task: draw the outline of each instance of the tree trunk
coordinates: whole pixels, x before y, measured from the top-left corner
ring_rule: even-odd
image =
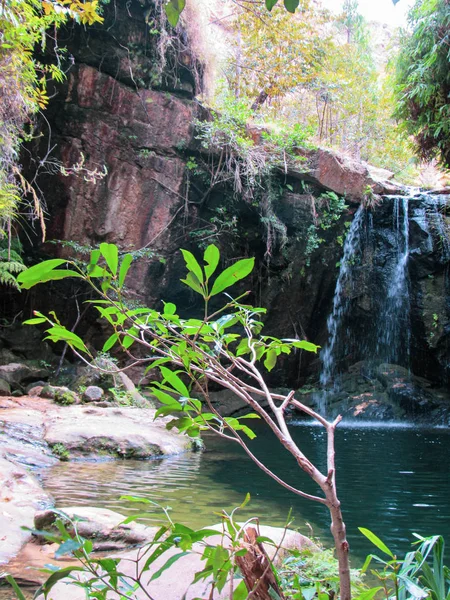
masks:
[[[236,563],[239,568],[244,579],[248,590],[251,595],[252,600],[272,600],[273,596],[270,595],[270,590],[273,590],[281,600],[285,599],[272,571],[270,561],[265,550],[261,543],[257,542],[258,534],[254,527],[249,527],[245,530],[243,547],[248,551],[245,555],[236,557]]]
[[[255,112],[262,106],[267,99],[268,98],[268,94],[265,90],[261,90],[257,97],[254,101],[251,107],[251,110]]]

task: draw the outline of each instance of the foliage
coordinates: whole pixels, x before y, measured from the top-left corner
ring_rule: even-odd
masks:
[[[310,266],[311,258],[312,254],[318,249],[325,240],[320,234],[320,230],[324,231],[333,227],[339,220],[344,212],[348,207],[345,202],[344,198],[339,196],[333,192],[324,192],[315,203],[313,209],[314,222],[309,226],[307,231],[305,252],[306,260],[306,266]]]
[[[45,599],[50,598],[55,585],[63,579],[85,591],[86,597],[106,600],[113,591],[122,598],[136,598],[135,592],[142,590],[149,597],[143,577],[146,573],[151,572],[150,582],[157,580],[167,570],[180,559],[191,553],[198,554],[204,562],[204,566],[195,576],[193,583],[211,578],[211,598],[215,590],[221,592],[228,580],[232,597],[238,600],[247,599],[247,589],[236,567],[236,557],[243,556],[248,552],[242,544],[245,529],[235,521],[236,508],[230,513],[222,512],[222,530],[206,529],[194,530],[184,525],[172,521],[169,514],[169,508],[164,508],[145,498],[125,496],[121,499],[144,504],[148,508],[156,506],[164,512],[165,522],[156,533],[153,540],[138,550],[135,559],[128,558],[122,563],[120,558],[94,557],[92,541],[79,536],[76,519],[71,519],[61,511],[53,511],[58,515],[55,532],[43,531],[32,531],[49,542],[61,544],[54,557],[72,556],[77,559],[77,564],[61,568],[50,566],[44,570],[48,577],[42,586],[36,591],[35,598],[43,594]],[[124,525],[149,515],[146,512],[141,512],[124,520]],[[155,571],[154,564],[162,556],[165,560],[163,565]],[[220,537],[219,543],[209,544],[208,537]],[[17,592],[18,586],[10,576],[8,580]],[[131,564],[134,568],[126,569],[126,563]],[[250,500],[248,495],[241,508]]]
[[[56,443],[51,447],[52,453],[56,456],[62,461],[68,461],[70,458],[70,454],[68,450],[64,444],[60,443]]]
[[[287,598],[294,600],[309,600],[314,597],[323,600],[333,600],[339,592],[339,574],[338,563],[331,549],[325,549],[319,546],[319,548],[303,548],[299,550],[290,550],[287,557],[283,561],[278,573]],[[352,569],[351,574],[353,590],[363,590],[362,580],[358,570]]]
[[[185,8],[186,0],[168,0],[164,6],[167,18],[170,24],[174,27],[178,24],[180,16],[184,9]],[[284,9],[293,14],[300,4],[300,0],[283,0]],[[269,12],[276,6],[279,0],[264,0],[264,6]],[[236,0],[236,4],[244,8],[244,10],[250,10],[244,0]],[[261,1],[261,8],[263,5]]]
[[[403,120],[407,132],[415,137],[419,156],[428,159],[438,155],[445,166],[450,166],[450,103],[449,99],[450,89],[450,60],[448,48],[448,38],[450,30],[450,6],[447,0],[417,0],[409,13],[409,31],[404,31],[401,41],[401,51],[397,65],[397,89],[398,105],[395,116]]]
[[[15,250],[8,248],[6,249],[0,249],[0,285],[4,285],[12,287],[20,291],[16,276],[27,268],[23,263],[22,258]]]
[[[269,16],[258,10],[258,4],[250,11],[238,12],[233,23],[234,40],[225,68],[229,94],[253,110],[253,122],[257,119],[274,131],[281,127],[287,131],[296,129],[307,134],[299,142],[303,147],[306,142],[330,146],[378,166],[402,172],[410,165],[413,155],[407,135],[392,116],[395,106],[391,71],[395,49],[395,36],[387,45],[382,63],[373,48],[372,30],[358,11],[358,1],[347,0],[340,15],[333,17],[308,1],[300,3],[298,14],[293,16],[275,8]],[[221,112],[224,94],[222,90],[215,99]],[[277,154],[276,142],[272,151]],[[286,142],[284,150],[292,145]]]
[[[364,598],[373,598],[376,594],[384,596],[387,600],[404,600],[411,598],[415,599],[446,600],[450,597],[450,569],[444,565],[444,538],[438,535],[425,537],[414,534],[418,541],[413,544],[417,547],[406,555],[403,559],[397,558],[391,550],[372,532],[364,528],[359,528],[362,534],[366,536],[388,559],[381,558],[372,554],[368,556],[362,570],[364,574],[373,560],[382,566],[381,570],[371,570],[372,575],[378,578],[381,585],[370,590]]]
[[[152,383],[151,392],[161,405],[154,417],[172,415],[172,420],[166,425],[170,429],[175,428],[193,438],[197,438],[201,432],[207,430],[241,446],[259,468],[293,493],[327,506],[331,517],[331,529],[339,562],[341,599],[350,600],[350,574],[345,529],[335,484],[334,434],[341,417],[331,422],[294,398],[294,392],[282,395],[270,391],[261,372],[262,367],[270,372],[281,357],[297,350],[317,352],[318,347],[309,341],[293,339],[279,339],[261,334],[263,323],[259,320],[266,310],[240,303],[248,293],[232,298],[226,290],[250,274],[254,265],[254,258],[243,258],[217,274],[220,258],[218,247],[211,245],[204,250],[202,266],[188,250],[181,250],[188,271],[183,282],[204,300],[203,318],[181,318],[174,303],[166,302],[161,311],[151,308],[129,309],[124,292],[125,279],[133,258],[127,253],[120,262],[118,247],[112,244],[102,243],[98,250],[92,251],[89,262],[84,270],[72,261],[55,259],[33,266],[19,276],[22,287],[28,289],[40,283],[74,277],[85,280],[100,298],[90,302],[114,331],[103,346],[103,352],[119,346],[135,364],[160,369],[161,379]],[[253,454],[246,440],[256,437],[245,421],[260,417],[266,422],[282,445],[292,454],[300,468],[316,483],[323,495],[308,494],[281,479]],[[327,470],[324,474],[307,458],[292,438],[285,419],[285,412],[290,405],[317,420],[327,431]],[[35,310],[35,317],[26,322],[32,325],[47,324],[47,339],[66,342],[78,356],[86,361],[93,357],[82,339],[63,325],[53,312],[48,317]],[[223,417],[212,404],[209,393],[209,386],[211,382],[231,391],[243,400],[254,412],[239,418]],[[210,312],[211,301],[225,292],[228,300],[222,308]],[[133,345],[137,345],[147,353],[142,359],[134,353]],[[259,401],[262,396],[272,411],[264,410]]]
[[[235,29],[238,34],[234,57],[230,62],[227,76],[236,97],[251,97],[252,110],[257,110],[266,102],[281,98],[300,85],[305,85],[314,79],[326,54],[328,39],[322,26],[323,22],[322,13],[315,9],[311,0],[301,0],[298,13],[292,16],[277,6],[270,14],[265,13],[257,3],[251,11],[243,11],[235,21]]]
[[[17,215],[17,207],[22,197],[33,195],[29,184],[19,175],[18,158],[21,141],[32,136],[32,115],[45,108],[48,102],[47,84],[49,80],[62,81],[64,74],[62,67],[62,54],[58,50],[57,65],[41,62],[34,57],[33,52],[37,45],[44,51],[46,46],[46,31],[51,29],[54,36],[58,27],[68,19],[72,18],[83,24],[90,24],[104,20],[98,13],[98,0],[87,1],[77,0],[55,0],[51,2],[36,0],[9,0],[1,5],[0,12],[0,138],[2,149],[0,156],[0,234],[4,233],[5,223],[10,221]],[[33,204],[36,206],[36,195]]]

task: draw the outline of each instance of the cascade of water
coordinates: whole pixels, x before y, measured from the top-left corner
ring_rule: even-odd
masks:
[[[345,241],[343,257],[341,261],[339,274],[335,290],[332,310],[327,320],[329,339],[327,344],[321,354],[322,366],[322,372],[320,376],[320,381],[323,386],[328,386],[335,374],[335,357],[334,352],[338,337],[341,321],[343,316],[346,312],[350,301],[351,295],[348,288],[351,288],[351,275],[354,257],[360,245],[361,239],[361,234],[364,212],[363,206],[361,205],[355,215]]]
[[[394,226],[396,237],[397,249],[395,257],[383,302],[380,309],[378,335],[376,347],[376,358],[388,362],[403,363],[409,367],[410,340],[411,336],[410,319],[410,302],[408,272],[407,268],[409,255],[409,198],[394,198],[393,208]]]

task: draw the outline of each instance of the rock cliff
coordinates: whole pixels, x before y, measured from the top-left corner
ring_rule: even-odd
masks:
[[[220,245],[224,264],[236,257],[253,254],[258,259],[252,282],[253,302],[268,307],[267,329],[281,337],[300,337],[325,345],[327,340],[327,316],[331,312],[345,236],[359,202],[381,205],[373,211],[372,221],[382,220],[371,251],[366,249],[358,291],[354,292],[354,312],[350,318],[363,324],[370,322],[376,295],[376,275],[372,280],[369,271],[375,263],[383,270],[382,238],[393,248],[382,222],[391,219],[392,200],[379,195],[403,192],[397,185],[375,179],[367,167],[326,150],[300,151],[306,160],[300,168],[280,168],[263,189],[250,199],[245,193],[238,194],[226,180],[213,187],[205,164],[221,159],[217,156],[208,156],[195,138],[195,120],[208,118],[207,112],[194,100],[201,84],[202,67],[189,50],[188,34],[183,30],[170,34],[170,44],[161,50],[163,32],[157,28],[157,7],[145,7],[135,0],[106,6],[104,27],[70,30],[66,44],[73,61],[67,80],[51,103],[47,117],[56,154],[66,170],[42,178],[40,185],[48,200],[50,219],[47,238],[71,240],[79,245],[94,246],[103,241],[115,242],[123,249],[141,250],[142,258],[133,269],[129,285],[138,300],[153,304],[162,298],[173,301],[194,313],[197,308],[195,297],[178,282],[184,271],[179,251],[180,246],[197,252],[210,241]],[[435,250],[427,251],[423,228],[415,218],[410,221],[413,251],[410,262],[411,317],[414,327],[410,361],[417,373],[443,381],[448,376],[449,308],[445,297],[447,260],[438,259]],[[275,378],[291,385],[300,384],[308,374],[320,372],[320,361],[316,357],[299,355],[276,370]],[[49,143],[44,136],[35,155],[43,158]],[[344,196],[346,203],[333,208],[337,195]]]

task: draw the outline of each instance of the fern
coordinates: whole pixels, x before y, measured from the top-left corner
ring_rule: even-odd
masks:
[[[23,263],[19,254],[13,250],[9,250],[9,257],[7,249],[0,249],[0,285],[4,285],[12,287],[20,291],[20,289],[15,276],[26,269],[26,267]]]

